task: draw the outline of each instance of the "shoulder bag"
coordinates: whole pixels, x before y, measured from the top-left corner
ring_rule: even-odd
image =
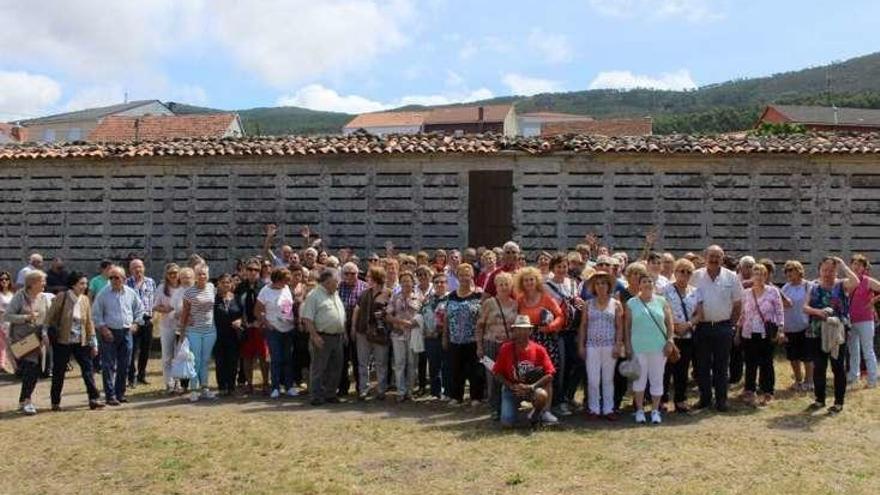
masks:
[[[640,302],[660,333],[666,342],[663,349],[663,353],[667,359],[667,361],[674,364],[680,360],[681,356],[680,350],[674,342],[669,341],[667,333],[653,315],[647,305],[641,299],[637,297],[638,301]]]
[[[778,334],[778,326],[775,322],[766,320],[761,310],[757,297],[752,289],[751,293],[753,297],[755,303],[756,309],[763,324],[765,331],[765,336],[768,340],[772,341],[776,339]]]

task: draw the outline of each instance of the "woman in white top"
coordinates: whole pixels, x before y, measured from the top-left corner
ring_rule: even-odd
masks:
[[[4,371],[8,373],[13,373],[15,369],[14,360],[8,349],[9,329],[9,323],[4,320],[4,316],[7,308],[12,299],[13,295],[11,273],[4,271],[0,273],[0,371]]]
[[[663,295],[669,304],[672,312],[673,320],[674,341],[681,354],[677,363],[667,363],[664,375],[664,391],[662,403],[668,402],[670,391],[670,380],[674,385],[674,402],[676,412],[684,413],[690,410],[685,399],[690,368],[694,353],[693,338],[693,332],[696,327],[697,289],[689,283],[695,267],[691,261],[683,258],[675,262],[673,270],[673,281],[665,287]]]
[[[157,289],[154,302],[154,312],[161,315],[159,323],[163,380],[168,394],[173,393],[177,386],[175,380],[171,378],[171,365],[173,357],[176,337],[175,332],[177,327],[172,302],[174,295],[180,291],[179,273],[181,268],[175,263],[170,263],[165,266],[163,281]]]
[[[594,418],[600,415],[613,422],[616,418],[614,411],[614,376],[617,359],[625,353],[623,349],[623,306],[618,300],[612,297],[615,281],[614,277],[606,272],[595,272],[585,282],[588,289],[595,297],[587,301],[582,311],[581,321],[579,326],[577,344],[579,354],[586,364],[588,409],[590,416]],[[600,385],[602,407],[600,408]]]
[[[258,294],[255,310],[255,315],[261,323],[264,329],[270,353],[270,378],[272,391],[269,397],[276,399],[280,397],[282,385],[288,396],[294,397],[298,395],[298,390],[293,383],[293,364],[292,359],[294,320],[294,299],[288,284],[291,277],[290,271],[285,268],[275,268],[270,275],[271,284],[263,287]]]

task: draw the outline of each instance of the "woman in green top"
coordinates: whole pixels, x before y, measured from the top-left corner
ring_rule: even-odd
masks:
[[[636,422],[642,424],[647,422],[643,408],[645,391],[649,382],[652,402],[651,422],[655,424],[661,424],[660,402],[663,392],[663,377],[666,361],[663,350],[665,345],[673,339],[673,321],[671,309],[666,299],[654,293],[654,281],[647,273],[639,278],[638,294],[626,302],[625,325],[629,339],[628,352],[638,361],[641,372],[639,376],[633,383],[636,410],[635,417]]]

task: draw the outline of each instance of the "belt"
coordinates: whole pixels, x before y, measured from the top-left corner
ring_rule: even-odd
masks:
[[[724,325],[731,325],[731,319],[725,319],[727,320],[709,321],[704,321],[699,323],[698,326],[706,326],[712,328],[718,327]]]
[[[340,337],[344,335],[344,332],[336,333],[330,333],[320,332],[316,332],[318,335],[330,337]]]

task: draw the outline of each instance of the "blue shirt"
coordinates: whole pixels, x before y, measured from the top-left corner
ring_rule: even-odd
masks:
[[[144,307],[144,312],[146,316],[151,316],[153,311],[154,302],[156,289],[156,285],[153,279],[149,277],[144,277],[143,282],[138,288],[137,283],[133,277],[128,277],[125,282],[127,286],[135,290],[138,294]]]
[[[111,285],[107,285],[95,298],[92,307],[92,317],[96,328],[106,326],[112,329],[128,329],[133,323],[144,324],[144,306],[136,291],[123,284],[121,292],[114,291]]]

